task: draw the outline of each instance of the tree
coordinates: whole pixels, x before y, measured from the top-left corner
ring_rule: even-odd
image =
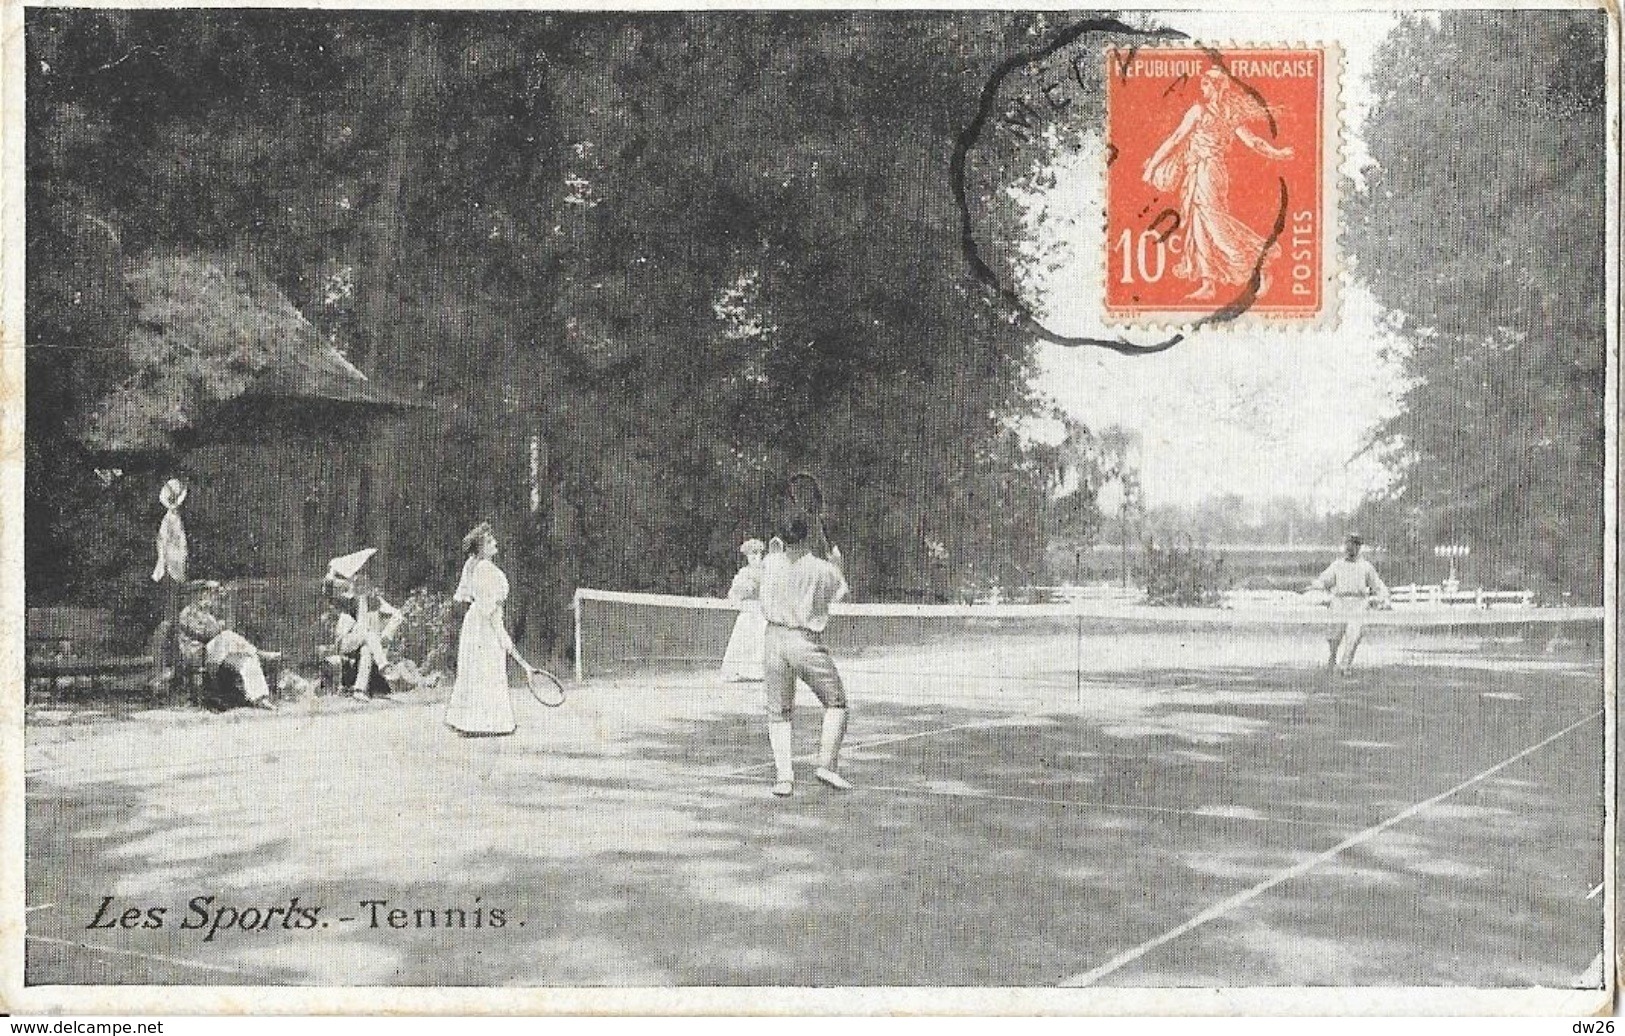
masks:
[[[1605,347],[1605,62],[1607,19],[1602,11],[1472,11],[1405,19],[1375,60],[1376,99],[1364,133],[1376,164],[1351,208],[1349,237],[1360,272],[1408,345],[1402,363],[1413,384],[1372,445],[1395,470],[1394,503],[1420,523],[1419,540],[1470,542],[1485,581],[1523,580],[1600,600],[1603,523]]]
[[[630,17],[582,23],[553,86],[563,139],[574,142],[563,175],[571,190],[559,220],[569,251],[557,296],[578,384],[614,386],[582,432],[606,447],[564,476],[576,502],[605,494],[606,469],[643,473],[615,501],[638,512],[637,539],[663,541],[695,571],[724,569],[739,535],[762,530],[777,480],[794,468],[814,468],[828,481],[858,584],[868,593],[930,593],[945,550],[952,566],[986,569],[1002,548],[986,521],[1006,465],[1027,463],[1000,440],[1003,422],[1030,407],[1025,388],[1029,347],[966,275],[948,172],[955,134],[975,103],[976,70],[986,73],[1018,27],[1015,18],[783,14],[715,20],[702,17]],[[633,559],[614,565],[618,527],[595,522],[582,543],[618,585],[671,586],[674,575]],[[658,471],[709,507],[673,506],[651,476]],[[646,465],[646,445],[662,437],[685,446]],[[628,397],[661,399],[661,406],[625,409]],[[602,513],[606,499],[581,512]]]
[[[281,294],[321,342],[376,379],[411,386],[436,404],[377,473],[390,516],[394,579],[449,580],[456,539],[473,520],[494,516],[506,531],[520,621],[547,638],[561,633],[574,585],[716,593],[744,534],[761,534],[783,475],[810,467],[825,477],[857,585],[868,594],[942,594],[965,566],[1029,579],[1042,544],[1044,459],[1009,427],[1036,406],[1027,387],[1032,345],[966,269],[949,172],[953,147],[988,75],[1033,29],[1026,14],[795,13],[708,15],[39,10],[29,12],[29,342],[72,346],[29,353],[31,403],[59,387],[74,405],[29,417],[40,460],[84,429],[68,414],[117,410],[120,391],[222,399],[253,364],[220,366],[229,317],[191,348],[131,350],[147,333],[124,301],[125,273],[186,256],[225,256]],[[30,467],[30,488],[51,482],[44,467]]]

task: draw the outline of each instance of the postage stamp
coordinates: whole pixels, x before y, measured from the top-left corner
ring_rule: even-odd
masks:
[[[1107,50],[1106,97],[1108,153],[1105,309],[1114,322],[1141,327],[1242,318],[1313,325],[1336,313],[1337,49],[1323,45],[1310,47],[1115,47]]]

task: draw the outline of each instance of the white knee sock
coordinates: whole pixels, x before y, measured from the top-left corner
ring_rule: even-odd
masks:
[[[793,777],[792,725],[790,721],[770,721],[768,725],[768,734],[776,771],[776,780],[781,781],[792,781]]]
[[[820,764],[823,768],[833,771],[838,770],[839,755],[847,724],[847,708],[828,708],[824,711],[820,749]]]

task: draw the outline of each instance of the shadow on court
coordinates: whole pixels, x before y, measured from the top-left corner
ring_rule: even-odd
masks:
[[[1602,898],[1586,896],[1601,880],[1603,731],[1599,668],[1580,664],[1518,667],[1388,665],[1343,682],[1306,667],[1091,671],[1080,687],[1047,688],[1004,703],[936,704],[917,682],[887,689],[885,676],[853,674],[855,713],[845,768],[859,789],[843,795],[816,784],[804,756],[794,798],[773,800],[756,688],[693,677],[580,687],[562,710],[520,704],[520,732],[506,739],[458,739],[442,726],[433,702],[410,701],[339,712],[121,720],[28,730],[28,983],[676,985],[1455,985],[1572,987],[1601,947]],[[87,928],[107,896],[115,911],[163,909],[159,928]],[[287,929],[265,912],[290,901],[320,909],[313,928]],[[802,710],[797,751],[813,752],[817,708]],[[208,931],[222,907],[260,924]]]

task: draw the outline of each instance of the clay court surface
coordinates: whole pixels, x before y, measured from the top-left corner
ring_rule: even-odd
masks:
[[[1372,637],[1355,680],[1328,677],[1314,636],[1182,634],[1102,636],[1075,657],[1056,643],[952,644],[845,659],[855,712],[844,768],[859,789],[843,795],[816,784],[805,756],[794,798],[772,799],[757,684],[725,684],[703,672],[621,676],[576,687],[564,708],[547,711],[516,692],[521,729],[509,738],[462,740],[441,725],[435,693],[384,703],[310,698],[277,714],[149,710],[91,715],[32,708],[26,737],[28,984],[597,985],[1595,986],[1600,984],[1604,726],[1601,662],[1568,651],[1536,651],[1466,639]],[[209,911],[320,906],[315,928],[200,931],[187,901],[210,896]],[[165,907],[160,929],[88,928],[108,895],[115,909]],[[817,709],[805,694],[797,749],[812,753]]]

